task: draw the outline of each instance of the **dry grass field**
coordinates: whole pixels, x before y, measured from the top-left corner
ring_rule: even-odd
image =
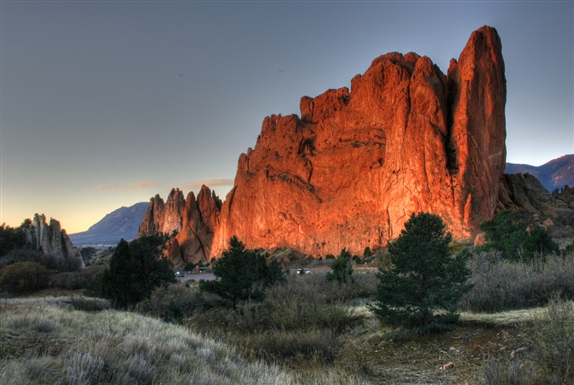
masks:
[[[500,259],[496,254],[478,254],[470,262],[474,287],[460,302],[461,316],[453,331],[438,334],[402,336],[373,316],[367,305],[374,300],[378,280],[373,270],[354,271],[354,282],[330,285],[325,278],[325,271],[315,270],[306,275],[290,274],[286,283],[268,288],[263,302],[242,302],[234,309],[217,306],[213,295],[198,292],[197,283],[178,283],[156,290],[150,299],[141,302],[128,312],[112,310],[107,301],[81,296],[81,290],[70,291],[55,287],[0,300],[0,384],[61,385],[98,384],[401,384],[556,385],[574,384],[574,304],[563,300],[574,294],[574,255],[552,256],[533,264],[513,264]]]
[[[192,332],[186,328],[134,313],[110,310],[92,311],[75,310],[72,298],[61,297],[57,298],[32,298],[1,301],[0,308],[0,383],[5,384],[177,384],[360,384],[365,383],[353,375],[344,375],[334,370],[312,371],[296,373],[262,361],[249,361],[242,358],[229,346]],[[90,306],[95,309],[106,309],[103,305],[85,303],[79,306]]]
[[[546,335],[556,329],[557,323],[548,322],[549,307],[489,314],[463,313],[458,326],[451,332],[402,340],[389,339],[385,333],[389,331],[359,303],[353,311],[355,326],[337,336],[337,348],[329,362],[313,357],[294,359],[286,363],[273,358],[266,361],[249,349],[248,337],[258,344],[269,345],[264,339],[285,336],[285,331],[276,334],[252,333],[247,337],[236,333],[233,337],[221,334],[220,342],[196,333],[188,328],[131,312],[109,310],[105,301],[72,297],[2,299],[0,305],[0,384],[316,384],[517,384],[572,383],[568,382],[551,382],[546,374],[555,374],[556,370],[545,371],[537,360],[533,336],[540,336],[542,322]],[[562,308],[562,327],[558,332],[563,340],[574,342],[572,303]],[[510,369],[516,371],[515,376],[528,376],[529,381],[503,382],[502,376]],[[487,382],[488,370],[495,371],[495,381]],[[303,338],[313,338],[310,333],[303,333]],[[315,339],[323,335],[315,331]]]

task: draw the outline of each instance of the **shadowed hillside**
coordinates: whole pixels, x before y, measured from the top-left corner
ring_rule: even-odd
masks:
[[[569,154],[550,161],[540,166],[534,166],[523,164],[506,163],[505,173],[510,174],[523,173],[528,173],[538,178],[545,188],[552,192],[555,188],[561,188],[565,185],[574,186],[574,154]]]
[[[87,231],[68,235],[75,246],[104,244],[109,245],[116,245],[120,239],[132,240],[136,237],[139,226],[143,218],[148,206],[148,202],[141,202],[129,207],[122,207],[108,214],[102,220],[91,226]]]

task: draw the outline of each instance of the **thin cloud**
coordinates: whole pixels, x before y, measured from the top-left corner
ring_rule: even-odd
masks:
[[[96,190],[99,191],[108,189],[115,190],[135,190],[149,187],[160,186],[160,184],[155,182],[143,181],[128,186],[117,184],[105,184],[103,185],[101,184],[96,187]]]
[[[212,179],[204,179],[194,180],[189,183],[182,186],[182,190],[194,190],[202,187],[203,184],[211,188],[218,186],[233,186],[235,180],[231,179],[226,179],[214,178]]]

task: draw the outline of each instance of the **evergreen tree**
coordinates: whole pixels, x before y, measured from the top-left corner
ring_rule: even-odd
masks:
[[[440,217],[426,213],[412,214],[397,240],[389,244],[388,250],[393,265],[391,269],[380,271],[377,275],[380,280],[377,290],[376,302],[371,307],[371,311],[391,326],[400,326],[423,334],[451,329],[458,318],[457,304],[462,295],[471,289],[471,285],[465,284],[471,273],[466,266],[468,255],[465,251],[455,256],[449,245],[453,236],[445,230],[445,226]],[[441,312],[440,317],[434,314]]]
[[[480,229],[485,232],[487,244],[483,246],[478,250],[490,250],[495,249],[501,251],[503,258],[515,261],[523,260],[524,253],[523,246],[524,242],[527,238],[526,227],[522,225],[513,222],[509,209],[496,213],[491,220],[484,221],[480,225]]]
[[[215,262],[213,272],[218,279],[213,281],[200,281],[199,287],[202,292],[209,292],[217,295],[222,299],[221,303],[225,306],[235,308],[240,301],[250,300],[261,301],[266,297],[264,292],[265,288],[279,282],[286,281],[285,273],[279,263],[275,260],[267,263],[265,256],[259,255],[254,250],[246,250],[244,244],[234,236],[230,241],[230,245],[229,249],[223,252],[222,257]]]
[[[98,296],[110,299],[114,308],[126,308],[150,297],[153,290],[160,286],[176,282],[175,276],[170,262],[164,258],[162,253],[165,248],[165,237],[155,236],[143,236],[129,243],[122,239],[117,246],[115,251],[110,260],[110,268],[94,281],[97,286],[91,290],[96,291]]]
[[[494,215],[493,219],[481,222],[480,227],[486,234],[486,245],[482,246],[479,250],[490,250],[495,249],[501,251],[503,258],[513,261],[530,262],[535,255],[542,256],[554,253],[558,255],[560,252],[558,244],[554,242],[545,228],[541,226],[533,226],[529,232],[524,225],[514,223],[511,214],[509,210],[504,210]]]
[[[0,226],[0,256],[2,256],[13,250],[18,249],[24,247],[26,243],[26,239],[21,227],[12,228],[4,223]],[[26,222],[24,220],[23,224]]]
[[[528,261],[532,260],[536,256],[540,256],[542,257],[551,254],[560,255],[560,250],[559,246],[551,237],[545,228],[541,226],[534,226],[530,231],[524,243],[524,259]]]
[[[326,278],[329,283],[336,281],[341,284],[341,283],[354,282],[354,278],[352,276],[353,270],[350,253],[347,252],[344,247],[336,260],[331,264],[331,272],[326,273]]]

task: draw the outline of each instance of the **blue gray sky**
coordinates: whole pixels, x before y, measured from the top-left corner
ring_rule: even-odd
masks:
[[[223,199],[233,184],[239,154],[254,146],[265,115],[298,113],[301,96],[315,96],[331,88],[348,87],[353,76],[364,72],[374,58],[391,51],[427,55],[446,73],[450,58],[457,58],[472,32],[485,24],[497,28],[502,40],[508,89],[507,108],[507,161],[539,165],[562,155],[574,153],[573,81],[574,65],[574,3],[570,1],[311,1],[0,1],[1,158],[0,221],[16,227],[24,219],[41,212],[60,221],[69,234],[85,230],[108,213],[120,207],[147,200],[158,192],[164,199],[172,187],[197,191],[204,182]]]

